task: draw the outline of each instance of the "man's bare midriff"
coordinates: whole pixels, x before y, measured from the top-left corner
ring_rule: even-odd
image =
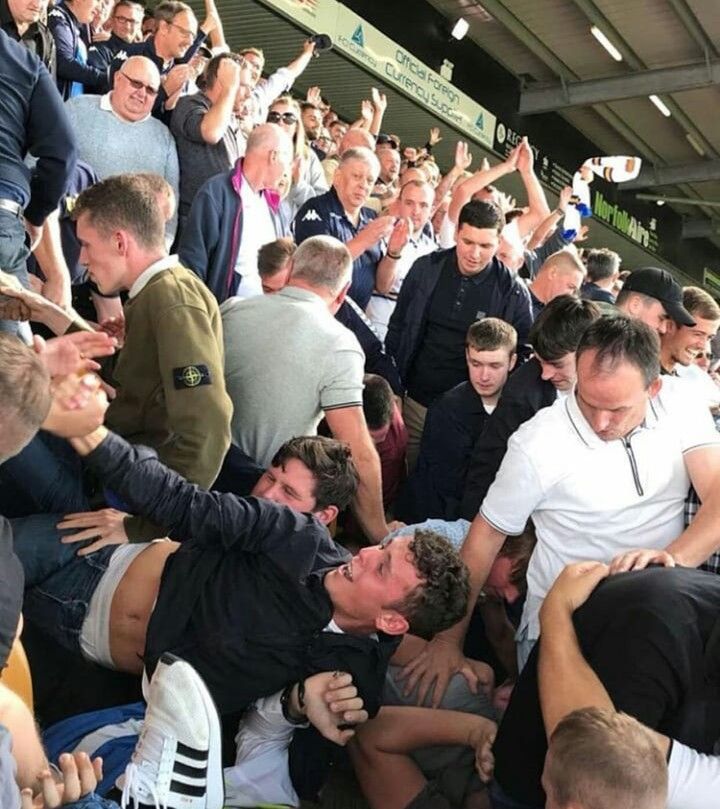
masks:
[[[177,542],[166,541],[152,543],[134,559],[121,580],[113,596],[110,613],[109,638],[110,654],[115,665],[119,670],[135,674],[141,674],[143,669],[143,659],[148,623],[159,591],[161,576],[168,556],[175,552],[179,546]]]

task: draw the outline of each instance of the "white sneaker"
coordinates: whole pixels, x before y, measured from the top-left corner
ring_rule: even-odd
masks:
[[[131,760],[117,784],[122,790],[121,806],[125,809],[130,803],[137,809],[222,809],[224,801],[220,722],[214,703],[204,682],[190,664],[170,654],[164,654],[159,661],[150,684],[147,699],[148,704],[143,728]]]

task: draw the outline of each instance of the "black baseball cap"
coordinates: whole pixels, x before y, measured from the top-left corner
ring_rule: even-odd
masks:
[[[623,285],[623,291],[632,291],[654,298],[661,302],[668,316],[678,324],[691,327],[697,323],[683,305],[683,298],[682,289],[669,272],[660,268],[649,267],[636,270],[630,273]]]
[[[0,671],[5,667],[16,635],[23,603],[24,575],[22,565],[13,550],[12,530],[8,521],[0,516]]]

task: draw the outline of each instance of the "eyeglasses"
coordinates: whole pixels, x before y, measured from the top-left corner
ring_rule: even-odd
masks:
[[[294,113],[290,112],[281,113],[275,112],[269,112],[267,116],[267,122],[278,124],[281,122],[285,124],[290,125],[298,122],[298,118]]]
[[[140,21],[135,19],[116,14],[113,19],[121,23],[128,25],[141,25]]]
[[[144,89],[147,94],[151,96],[157,96],[159,89],[151,85],[147,85],[142,82],[132,78],[120,70],[118,73],[126,79],[134,90],[139,90]]]
[[[196,32],[185,28],[173,22],[170,22],[169,25],[176,28],[185,36],[194,40],[198,34]]]

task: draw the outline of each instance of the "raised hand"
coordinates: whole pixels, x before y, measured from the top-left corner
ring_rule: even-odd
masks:
[[[472,162],[472,155],[469,151],[468,143],[464,141],[458,141],[455,148],[455,155],[454,166],[457,171],[461,173],[468,169]]]
[[[371,89],[371,94],[372,102],[375,108],[380,112],[384,113],[387,107],[387,99],[385,94],[380,92],[377,88],[373,87]]]

